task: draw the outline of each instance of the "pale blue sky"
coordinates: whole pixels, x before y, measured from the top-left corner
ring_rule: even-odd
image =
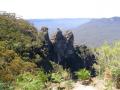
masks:
[[[107,17],[120,16],[120,0],[0,0],[0,11],[3,11],[14,12],[21,16],[23,16],[23,18],[55,18],[98,18]]]

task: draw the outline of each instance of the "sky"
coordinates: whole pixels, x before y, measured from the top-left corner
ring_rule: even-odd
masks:
[[[19,16],[21,16],[26,19],[40,19],[57,18],[107,18],[116,16],[120,16],[120,0],[0,0],[0,11],[4,11],[16,13]]]

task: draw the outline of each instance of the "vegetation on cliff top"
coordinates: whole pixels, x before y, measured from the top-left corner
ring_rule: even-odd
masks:
[[[95,76],[96,75],[101,77],[105,75],[103,73],[107,73],[106,75],[110,74],[110,80],[114,80],[115,83],[114,83],[117,88],[120,88],[120,74],[119,70],[120,66],[119,60],[120,54],[120,42],[116,43],[111,46],[107,44],[101,47],[94,50],[93,51],[86,46],[84,45],[73,47],[74,49],[75,59],[73,56],[69,56],[72,58],[65,58],[63,62],[61,63],[57,63],[53,60],[49,60],[49,55],[53,55],[53,47],[51,52],[49,52],[49,47],[45,41],[44,34],[46,35],[46,32],[43,33],[39,32],[39,34],[34,26],[30,24],[26,21],[22,19],[11,18],[11,17],[0,15],[0,90],[42,90],[50,88],[50,90],[51,90],[52,86],[52,84],[58,85],[59,90],[60,89],[64,87],[60,85],[63,82],[67,83],[65,87],[69,88],[68,90],[72,89],[71,88],[71,81],[69,80],[77,79],[84,80],[89,79],[87,80],[91,79],[91,76]],[[105,78],[109,78],[109,77],[105,76]],[[97,57],[97,62],[96,60]],[[64,82],[67,81],[69,82]]]

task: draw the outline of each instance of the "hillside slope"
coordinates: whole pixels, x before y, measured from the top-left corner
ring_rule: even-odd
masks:
[[[79,44],[84,43],[92,47],[98,46],[103,44],[106,41],[110,43],[116,40],[119,40],[120,38],[120,18],[118,17],[114,17],[112,18],[106,18],[98,19],[94,19],[87,23],[78,27],[73,30],[75,37],[75,43]]]

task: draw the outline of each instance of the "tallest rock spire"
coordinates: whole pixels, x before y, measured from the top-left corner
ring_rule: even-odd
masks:
[[[57,61],[60,62],[64,59],[65,55],[66,47],[66,39],[63,35],[61,30],[59,28],[57,32],[57,33],[54,34],[52,38],[53,44],[52,42],[54,49],[54,53],[55,51]]]
[[[65,35],[63,35],[61,30],[59,28],[57,32],[57,33],[54,34],[52,38],[52,44],[54,49],[53,49],[56,55],[56,58],[58,62],[62,62],[63,61],[67,58],[71,56],[73,53],[74,55],[74,46],[73,48],[74,38],[73,33],[69,31],[66,32]]]

